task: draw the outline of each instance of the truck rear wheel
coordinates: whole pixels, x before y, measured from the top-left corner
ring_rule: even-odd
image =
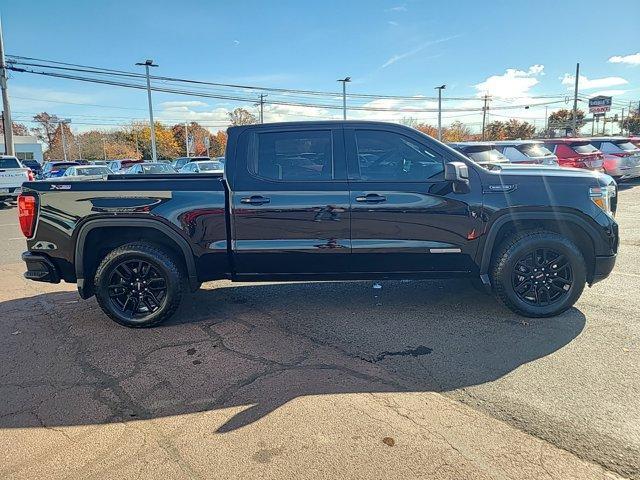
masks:
[[[555,232],[543,231],[529,231],[513,235],[502,244],[494,259],[492,274],[492,281],[496,298],[514,312],[527,317],[548,317],[558,315],[573,306],[582,293],[586,280],[586,266],[584,258],[576,245],[569,239]]]
[[[168,253],[151,244],[144,242],[137,242],[121,246],[111,251],[102,261],[97,269],[94,280],[96,297],[101,308],[111,319],[124,326],[138,328],[154,326],[170,318],[176,311],[182,299],[183,293],[186,289],[186,279],[175,259]]]

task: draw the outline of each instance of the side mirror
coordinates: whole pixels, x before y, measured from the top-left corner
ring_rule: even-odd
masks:
[[[445,173],[444,171],[445,180],[453,182],[453,191],[456,193],[469,193],[469,174],[467,165],[463,162],[453,161],[445,164]]]

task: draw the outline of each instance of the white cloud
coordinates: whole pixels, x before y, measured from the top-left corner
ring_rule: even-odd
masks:
[[[391,26],[398,26],[399,24],[398,22],[394,21],[388,21],[387,23]]]
[[[619,63],[633,65],[640,65],[640,52],[636,53],[622,56],[619,55],[613,56],[608,59],[608,62],[613,63]]]
[[[445,37],[427,42],[422,44],[418,46],[413,49],[403,53],[394,55],[385,62],[380,68],[386,68],[391,65],[395,63],[408,57],[412,56],[433,45],[441,43],[460,37],[462,35],[452,35],[454,36]]]
[[[539,83],[538,76],[544,75],[544,65],[536,64],[529,67],[527,71],[510,68],[506,70],[504,74],[491,76],[482,82],[473,86],[477,91],[477,96],[481,96],[488,94],[497,98],[505,98],[524,97],[528,96],[530,89]]]
[[[605,88],[623,85],[629,84],[627,80],[621,77],[614,77],[616,76],[591,79],[580,74],[579,79],[579,89],[584,90],[600,88]],[[566,86],[569,91],[574,88],[575,80],[575,75],[572,75],[565,73],[563,77],[560,77],[561,83]]]
[[[161,106],[166,109],[174,109],[184,107],[190,108],[195,107],[204,107],[209,105],[205,102],[199,101],[167,101],[161,103]]]
[[[387,9],[387,11],[392,12],[406,12],[407,10],[407,9],[406,5],[402,4],[404,5],[398,5]]]
[[[597,96],[620,96],[625,95],[628,91],[629,90],[615,89],[610,89],[606,90],[603,90],[587,94],[589,98]]]

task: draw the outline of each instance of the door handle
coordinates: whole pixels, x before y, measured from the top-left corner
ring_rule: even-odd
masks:
[[[270,203],[270,198],[257,195],[258,196],[254,196],[241,198],[241,203],[246,204],[256,205],[260,205]]]
[[[368,203],[378,203],[385,202],[387,197],[376,194],[367,194],[367,195],[355,197],[357,202]]]

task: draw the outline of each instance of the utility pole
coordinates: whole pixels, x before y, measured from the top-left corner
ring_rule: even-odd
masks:
[[[482,125],[482,141],[486,140],[485,139],[485,133],[486,115],[488,108],[488,102],[489,96],[485,93],[484,100],[483,112]]]
[[[625,108],[622,108],[620,123],[619,125],[620,129],[620,135],[624,135],[624,116]]]
[[[7,72],[5,60],[4,45],[2,33],[1,19],[0,22],[0,87],[2,92],[3,112],[3,116],[5,147],[6,155],[15,155],[15,151],[14,144],[12,126],[12,120],[7,85]]]
[[[143,62],[136,63],[136,65],[145,67],[147,88],[148,100],[150,123],[151,148],[152,152],[152,158],[153,162],[157,161],[156,145],[155,130],[155,126],[153,117],[153,113],[151,93],[151,87],[150,80],[149,67],[158,67],[158,65],[153,63],[154,60],[148,59]]]
[[[67,149],[66,142],[65,125],[67,125],[72,122],[71,121],[70,119],[63,119],[58,121],[61,132],[62,139],[63,155],[65,161],[67,161]]]
[[[264,109],[265,99],[267,95],[261,93],[259,97],[259,108],[260,106],[259,113],[259,118],[260,124],[264,124]]]
[[[339,79],[336,81],[341,82],[342,82],[343,92],[343,120],[347,120],[347,113],[346,92],[346,83],[352,82],[351,81],[351,77],[346,77],[343,79]]]
[[[446,88],[446,85],[442,85],[434,88],[438,90],[438,140],[442,142],[442,126],[441,121],[442,105],[441,100],[442,102],[442,90]]]
[[[577,108],[578,96],[579,74],[579,69],[580,65],[578,62],[576,65],[575,83],[574,94],[573,110],[572,117],[572,128],[573,136],[576,137],[577,135]]]

